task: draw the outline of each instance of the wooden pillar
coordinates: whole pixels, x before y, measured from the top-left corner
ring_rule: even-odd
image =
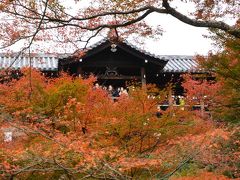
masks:
[[[172,107],[173,105],[172,91],[172,89],[173,88],[169,87],[168,94],[168,99],[169,107]]]
[[[141,67],[141,81],[143,89],[145,86],[146,88],[146,72],[144,67]]]
[[[172,94],[173,96],[172,87],[173,86],[169,86],[168,89],[168,104],[169,106],[168,107],[170,111],[170,115],[173,116],[175,116],[174,112],[173,109],[174,111],[173,103],[173,99]]]
[[[82,67],[79,65],[78,65],[77,70],[77,76],[82,77],[82,72],[83,74]]]
[[[205,107],[204,100],[202,99],[200,99],[200,106],[201,116],[204,117],[205,111]]]

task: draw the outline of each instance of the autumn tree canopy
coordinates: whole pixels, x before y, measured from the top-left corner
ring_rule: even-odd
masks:
[[[1,0],[0,8],[1,12],[1,28],[0,32],[1,40],[1,47],[7,47],[25,39],[23,47],[23,50],[27,49],[34,41],[42,40],[45,41],[53,40],[59,43],[70,43],[77,47],[78,42],[83,42],[88,43],[90,39],[96,36],[102,31],[109,29],[116,29],[118,36],[125,36],[131,33],[139,33],[142,35],[148,35],[152,34],[156,37],[158,33],[161,33],[161,28],[154,29],[146,24],[144,20],[149,15],[153,13],[162,14],[167,14],[187,24],[198,27],[206,27],[212,29],[217,29],[225,32],[236,38],[240,38],[239,17],[240,6],[237,0],[183,0],[179,1],[175,0],[163,0],[159,1],[153,0],[132,0],[128,1],[116,0],[100,0],[89,2],[79,0],[71,1],[49,0],[38,1],[26,0]],[[184,5],[188,5],[191,4],[195,9],[190,13],[185,12],[177,6]],[[236,24],[232,25],[227,23],[227,20],[232,18]]]
[[[29,77],[30,69],[22,69],[23,75],[17,80],[0,85],[0,127],[2,131],[13,131],[13,142],[3,142],[4,133],[0,133],[0,178],[5,179],[12,179],[16,178],[25,179],[32,178],[55,179],[63,178],[70,179],[165,179],[177,174],[184,177],[186,173],[183,167],[187,167],[187,176],[198,176],[215,178],[226,172],[231,173],[228,177],[240,177],[237,168],[239,136],[233,132],[215,127],[213,122],[201,119],[192,111],[183,110],[178,108],[164,111],[159,119],[156,115],[156,107],[159,101],[163,101],[167,94],[165,90],[160,91],[154,86],[148,86],[144,89],[136,87],[129,91],[129,96],[121,96],[117,102],[113,102],[105,90],[92,88],[95,78],[91,77],[87,79],[75,78],[65,74],[55,79],[47,79],[39,72],[32,69],[32,87],[33,91],[29,99]],[[149,93],[160,94],[155,98],[148,98]],[[212,168],[214,173],[208,172],[207,168]],[[221,152],[231,152],[230,154]]]
[[[25,179],[32,178],[55,179],[165,179],[172,177],[197,176],[201,179],[232,178],[240,178],[239,165],[239,125],[228,129],[219,121],[214,121],[210,119],[203,119],[188,106],[187,108],[170,108],[162,113],[160,118],[156,116],[157,105],[165,101],[169,91],[164,90],[160,92],[156,87],[135,88],[129,92],[129,97],[121,97],[114,103],[103,89],[94,89],[93,85],[96,79],[92,77],[84,79],[63,74],[54,79],[48,79],[39,72],[30,68],[21,70],[22,75],[17,79],[11,79],[0,84],[0,130],[5,131],[14,131],[13,142],[0,141],[0,177],[12,179],[16,178]],[[49,42],[54,40],[60,44],[71,43],[78,50],[78,42],[83,42],[87,45],[90,40],[106,30],[113,29],[120,38],[133,33],[156,36],[162,29],[153,29],[144,22],[145,18],[152,13],[163,14],[168,14],[189,25],[209,28],[219,36],[227,37],[227,41],[222,44],[224,49],[221,53],[209,57],[205,66],[215,70],[217,85],[204,81],[196,81],[187,76],[184,84],[188,98],[197,97],[202,102],[206,101],[213,106],[218,102],[217,113],[218,117],[222,118],[221,114],[225,114],[226,119],[232,119],[239,122],[239,49],[240,27],[239,15],[240,5],[238,0],[130,0],[126,1],[118,0],[98,0],[89,2],[78,0],[71,1],[57,0],[1,0],[0,6],[1,16],[0,42],[2,48],[9,47],[22,41],[22,52],[29,49],[34,42],[41,41]],[[187,14],[178,7],[179,4],[191,4],[195,7],[191,14]],[[235,24],[230,26],[227,22],[228,18],[233,18]],[[154,92],[157,98],[149,98],[148,94]],[[0,138],[4,139],[5,134],[1,133]]]

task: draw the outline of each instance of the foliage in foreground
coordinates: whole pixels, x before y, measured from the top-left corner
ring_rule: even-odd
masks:
[[[130,89],[129,96],[121,96],[117,102],[113,102],[105,91],[92,88],[95,78],[91,77],[85,80],[64,75],[55,79],[47,79],[38,72],[25,69],[22,76],[19,80],[2,84],[0,89],[1,117],[1,130],[6,131],[10,129],[15,133],[13,142],[1,142],[0,159],[0,175],[4,177],[25,179],[29,178],[56,179],[60,178],[73,179],[89,178],[118,179],[144,179],[167,178],[173,175],[177,178],[186,176],[209,175],[206,171],[212,171],[211,176],[221,175],[223,174],[229,177],[239,177],[239,165],[236,160],[239,153],[239,146],[238,135],[221,128],[216,128],[210,120],[203,120],[192,111],[175,108],[170,108],[163,112],[161,117],[157,119],[156,112],[157,104],[163,101],[167,93],[150,86],[144,90],[140,88]],[[157,98],[149,98],[147,93],[154,93]],[[29,72],[33,78],[29,87]]]
[[[210,54],[208,58],[200,58],[200,63],[208,70],[214,70],[214,75],[217,81],[220,85],[218,95],[215,99],[215,103],[219,106],[215,106],[214,114],[215,118],[216,118],[233,123],[239,123],[240,115],[240,80],[239,76],[240,68],[240,38],[230,38],[224,34],[225,38],[219,38],[218,36],[218,40],[222,45],[224,50],[214,55]]]

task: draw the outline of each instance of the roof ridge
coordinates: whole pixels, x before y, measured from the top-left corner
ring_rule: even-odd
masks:
[[[160,56],[150,52],[151,51],[148,51],[144,49],[138,47],[132,43],[131,43],[125,39],[124,41],[123,39],[123,43],[124,43],[137,50],[145,54],[155,58],[160,58]],[[164,58],[163,60],[165,60]]]
[[[123,40],[119,39],[118,42],[120,43],[124,43],[129,46],[147,55],[152,57],[161,59],[167,61],[169,59],[173,59],[171,58],[176,59],[176,58],[183,59],[192,59],[196,56],[194,55],[158,55],[149,51],[144,49],[137,46],[125,39]],[[86,48],[89,50],[90,50],[107,41],[112,41],[108,38],[110,37],[105,37],[99,41],[88,47]],[[117,45],[117,42],[116,43]]]
[[[196,56],[194,55],[158,55],[161,57],[165,57],[178,58],[193,58]]]

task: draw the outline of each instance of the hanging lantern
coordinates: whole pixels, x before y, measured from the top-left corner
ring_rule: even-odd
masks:
[[[116,46],[117,48],[117,45],[115,44],[111,44],[111,50],[112,52],[116,52],[117,50]]]

